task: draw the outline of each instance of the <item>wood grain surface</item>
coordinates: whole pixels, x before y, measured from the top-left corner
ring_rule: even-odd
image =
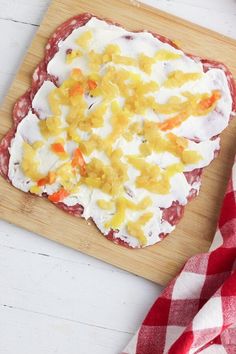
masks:
[[[1,178],[0,183],[0,217],[15,224],[70,247],[74,248],[119,267],[163,285],[174,276],[183,264],[185,260],[195,253],[207,250],[215,230],[217,217],[231,167],[236,148],[235,144],[236,122],[232,121],[230,125],[222,135],[222,147],[220,155],[205,171],[200,196],[186,207],[185,216],[173,233],[160,243],[142,250],[127,250],[108,241],[103,237],[93,224],[89,225],[83,220],[68,215],[49,203],[45,200],[21,192],[13,188]],[[140,4],[135,1],[119,0],[113,0],[108,3],[104,0],[79,0],[53,0],[17,74],[0,111],[0,139],[12,125],[11,117],[12,107],[17,98],[29,87],[33,70],[42,57],[47,39],[57,26],[70,17],[81,12],[91,12],[98,16],[110,18],[131,30],[148,29],[164,35],[181,43],[181,47],[187,52],[221,61],[227,64],[236,78],[235,57],[236,41],[152,8]]]

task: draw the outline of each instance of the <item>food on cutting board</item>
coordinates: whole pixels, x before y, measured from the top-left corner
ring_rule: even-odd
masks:
[[[70,214],[92,219],[103,235],[117,243],[134,249],[155,244],[172,231],[183,215],[185,205],[199,193],[202,171],[217,155],[220,149],[220,133],[227,127],[231,115],[235,110],[235,86],[231,73],[223,64],[187,55],[167,38],[146,31],[130,32],[120,26],[88,14],[81,14],[62,24],[48,41],[44,58],[34,72],[31,87],[16,103],[13,112],[14,126],[0,144],[0,172],[15,187],[23,191],[44,197]]]

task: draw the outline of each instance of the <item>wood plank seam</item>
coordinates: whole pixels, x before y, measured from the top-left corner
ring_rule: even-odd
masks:
[[[0,17],[0,21],[7,21],[21,24],[28,25],[36,27],[39,27],[40,25],[34,23],[26,22],[18,20],[16,20],[12,18],[6,18]]]
[[[13,309],[25,312],[32,313],[37,315],[44,316],[56,319],[61,319],[59,320],[67,321],[72,323],[81,324],[85,326],[88,326],[96,328],[103,329],[109,331],[120,333],[124,333],[133,335],[135,333],[133,332],[120,330],[120,329],[104,327],[104,326],[97,325],[90,323],[89,323],[82,321],[75,320],[68,318],[63,317],[61,316],[57,316],[50,314],[42,312],[30,310],[25,308],[17,307],[19,306],[14,306],[6,304],[1,304],[0,302],[0,306],[1,306],[8,309]]]

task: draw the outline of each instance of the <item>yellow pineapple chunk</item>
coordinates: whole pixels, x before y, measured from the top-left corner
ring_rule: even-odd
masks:
[[[139,242],[141,246],[145,246],[147,243],[147,239],[142,228],[153,216],[153,213],[148,213],[141,215],[135,222],[131,221],[128,221],[127,224],[127,229],[130,235],[138,239]]]
[[[82,33],[78,39],[76,39],[76,44],[80,46],[81,48],[86,49],[88,48],[89,44],[89,43],[92,39],[93,38],[93,34],[92,31],[87,31],[83,33]]]
[[[174,60],[180,58],[181,56],[180,54],[165,50],[159,50],[155,55],[155,59],[158,61],[165,61]]]
[[[114,55],[120,55],[120,49],[118,45],[113,44],[109,44],[105,49],[103,54],[103,58],[102,56],[103,63],[111,62],[113,59]]]
[[[112,219],[108,222],[105,225],[105,227],[116,229],[118,228],[124,223],[125,219],[126,210],[129,209],[136,211],[142,210],[146,208],[152,204],[152,200],[148,197],[144,198],[137,204],[123,197],[119,197],[116,201],[116,212]]]
[[[61,121],[59,117],[53,116],[44,120],[40,120],[38,124],[39,124],[40,131],[42,135],[46,138],[50,137],[51,136],[55,136],[61,133],[62,131],[61,125]]]
[[[140,152],[142,156],[146,157],[152,153],[152,149],[149,143],[145,142],[146,143],[141,144],[139,148]]]
[[[60,105],[61,105],[60,101],[59,90],[58,88],[54,88],[49,94],[48,99],[50,108],[53,114],[53,115],[57,116],[61,115],[61,110]]]
[[[143,71],[148,74],[151,74],[152,68],[152,66],[155,62],[155,58],[147,56],[144,54],[140,54],[139,59],[139,68]]]
[[[99,188],[105,193],[112,195],[116,195],[120,193],[123,188],[123,184],[127,179],[127,174],[125,170],[125,167],[122,162],[116,163],[115,164],[113,160],[113,165],[109,165],[105,164],[100,160],[96,158],[92,158],[92,159],[86,166],[87,176],[82,179],[84,183],[89,186],[95,186],[95,188]]]
[[[73,169],[70,162],[65,162],[55,171],[58,179],[60,183],[67,191],[71,192],[72,189],[75,188],[75,184],[77,183],[76,178],[74,174]]]
[[[97,53],[93,50],[88,53],[89,65],[89,67],[92,72],[98,72],[103,62],[102,54]]]
[[[94,90],[96,94],[96,90],[99,90],[103,96],[105,100],[111,101],[113,99],[119,95],[119,91],[117,86],[112,82],[110,72],[106,73],[101,80],[100,87]]]
[[[202,73],[186,73],[179,70],[178,70],[170,73],[167,79],[164,83],[164,87],[169,88],[173,88],[182,86],[186,83],[190,81],[194,81],[199,79],[202,77]]]
[[[31,187],[30,190],[31,193],[34,194],[38,195],[41,194],[41,188],[39,186],[35,185]]]
[[[122,109],[119,104],[116,100],[111,103],[111,108],[112,114],[111,118],[112,132],[108,135],[107,140],[110,144],[111,146],[113,142],[114,142],[116,138],[122,135],[126,130],[129,124],[130,114],[126,109]]]
[[[43,141],[35,141],[32,145],[33,149],[36,150],[37,150],[44,146],[44,145]]]
[[[72,50],[72,51],[66,54],[66,64],[71,64],[74,60],[75,59],[82,56],[82,52],[78,50]]]
[[[168,139],[174,143],[178,146],[182,148],[182,149],[186,149],[188,146],[188,140],[185,138],[176,136],[176,135],[172,133],[168,133],[167,135]]]
[[[121,64],[129,66],[136,66],[137,64],[136,60],[133,58],[125,56],[119,55],[114,55],[113,58],[113,63],[117,64]]]
[[[106,223],[105,226],[107,228],[112,228],[113,230],[118,229],[123,222],[124,222],[125,218],[125,203],[124,199],[120,198],[118,198],[116,202],[116,212],[111,221]]]
[[[37,181],[43,177],[43,176],[39,171],[39,166],[40,164],[37,158],[37,153],[31,145],[25,142],[23,144],[23,155],[20,167],[27,178],[28,176],[32,181]]]
[[[107,108],[107,104],[104,102],[103,102],[98,106],[92,111],[91,111],[87,117],[87,119],[90,123],[92,125],[90,126],[95,128],[102,127],[104,122],[104,118]]]
[[[131,142],[133,139],[133,134],[129,132],[125,132],[124,131],[123,136],[128,142]]]
[[[102,209],[107,210],[111,210],[113,208],[114,204],[112,201],[109,201],[101,199],[99,200],[97,200],[97,205]]]
[[[170,165],[166,168],[165,176],[169,178],[170,178],[176,174],[179,173],[183,172],[184,168],[183,164],[179,163],[174,164]]]
[[[81,138],[80,138],[79,134],[76,133],[76,131],[77,125],[75,125],[71,124],[67,129],[67,137],[68,139],[73,141],[79,144],[81,142]]]
[[[129,127],[129,131],[134,135],[134,134],[141,135],[143,134],[143,123],[141,122],[134,122],[136,123],[132,123]]]
[[[199,162],[202,158],[202,157],[198,152],[189,150],[185,150],[184,152],[183,150],[182,156],[182,160],[184,164],[193,164]]]
[[[145,246],[147,244],[147,240],[142,229],[138,226],[136,222],[132,222],[130,220],[127,224],[127,230],[131,236],[137,238],[141,246]]]

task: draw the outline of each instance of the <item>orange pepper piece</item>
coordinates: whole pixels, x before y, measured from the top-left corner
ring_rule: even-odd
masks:
[[[172,129],[175,127],[179,126],[183,121],[187,119],[188,115],[188,113],[186,112],[182,112],[182,113],[161,123],[158,123],[158,125],[159,129],[164,131]]]
[[[69,92],[69,96],[72,97],[79,95],[82,95],[84,92],[83,86],[82,85],[78,83],[79,84],[75,84],[72,88],[70,88]]]
[[[55,172],[49,172],[48,176],[45,177],[41,179],[37,182],[37,184],[39,187],[44,186],[47,184],[52,184],[54,183],[56,179],[56,175]]]
[[[71,77],[75,80],[79,80],[81,78],[82,74],[82,72],[80,68],[76,68],[72,69],[71,73]]]
[[[44,177],[46,178],[43,178],[39,180],[38,179],[37,186],[39,186],[40,187],[46,185],[48,182],[48,177]]]
[[[212,93],[211,97],[204,99],[200,101],[199,105],[201,109],[209,109],[215,102],[221,98],[221,92],[218,90],[214,90]]]
[[[60,143],[55,143],[51,145],[51,148],[53,152],[58,154],[62,153],[66,153],[65,152],[63,145]]]
[[[82,176],[85,176],[86,174],[86,164],[81,151],[78,147],[74,152],[72,162],[71,161],[72,167],[76,167],[79,166],[80,168],[80,172]]]
[[[92,80],[88,80],[87,84],[88,83],[89,90],[93,90],[97,87],[97,83],[96,82]]]
[[[72,75],[81,75],[82,73],[81,69],[79,68],[75,68],[73,69],[72,70]]]
[[[177,137],[176,135],[171,132],[167,134],[167,136],[171,141],[175,142]]]
[[[53,193],[53,194],[48,196],[48,200],[50,200],[52,202],[57,203],[61,201],[66,198],[69,194],[64,188],[62,188],[57,192]]]

